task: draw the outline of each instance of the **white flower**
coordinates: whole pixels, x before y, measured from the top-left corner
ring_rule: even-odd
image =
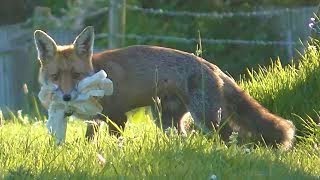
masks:
[[[101,154],[97,154],[97,157],[100,164],[102,165],[106,164],[106,160]]]
[[[211,175],[209,179],[212,180],[217,180],[218,179],[216,175],[212,174],[214,175]]]
[[[314,28],[314,23],[309,23],[309,27],[312,28]]]

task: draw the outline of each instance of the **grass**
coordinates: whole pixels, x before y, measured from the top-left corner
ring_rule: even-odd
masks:
[[[302,55],[301,60],[297,63],[293,63],[290,65],[283,67],[281,64],[280,60],[276,60],[268,67],[261,67],[258,72],[253,71],[249,71],[249,77],[243,78],[240,82],[241,86],[263,105],[273,112],[281,116],[293,121],[299,130],[303,129],[301,118],[305,119],[309,116],[317,122],[319,123],[319,116],[318,116],[320,108],[319,94],[320,88],[320,55],[319,48],[320,50],[319,42],[315,41],[306,50],[305,55]]]
[[[227,147],[216,138],[207,138],[203,135],[195,134],[186,138],[175,135],[167,136],[154,126],[151,120],[141,111],[135,114],[135,118],[143,116],[149,120],[132,122],[133,118],[124,133],[123,138],[118,139],[108,135],[103,129],[95,141],[91,142],[85,141],[84,136],[85,128],[84,123],[77,121],[70,122],[67,134],[67,143],[63,146],[55,146],[52,140],[47,134],[42,122],[25,125],[20,123],[8,123],[0,129],[0,171],[2,178],[7,179],[21,178],[42,179],[105,179],[106,177],[118,179],[127,178],[146,179],[207,179],[214,174],[220,179],[314,179],[320,175],[319,163],[320,165],[319,150],[308,144],[300,144],[290,152],[284,152],[263,147],[249,148],[232,144]]]
[[[122,137],[118,139],[107,134],[105,128],[101,128],[98,135],[94,141],[89,142],[84,139],[85,126],[83,122],[71,120],[68,126],[66,145],[56,146],[48,134],[42,121],[33,122],[21,115],[7,120],[0,127],[0,179],[7,179],[145,179],[209,179],[213,174],[219,179],[320,179],[320,128],[316,121],[317,115],[320,108],[319,94],[320,90],[320,52],[314,47],[310,46],[306,54],[300,63],[293,65],[282,67],[279,61],[275,61],[270,67],[262,68],[257,72],[251,72],[250,76],[240,81],[241,86],[270,110],[292,120],[298,128],[298,141],[292,150],[286,152],[262,146],[237,145],[236,138],[226,143],[221,142],[217,136],[207,137],[201,134],[195,133],[187,137],[182,137],[174,134],[166,135],[154,125],[151,118],[144,108],[129,114],[130,119]]]

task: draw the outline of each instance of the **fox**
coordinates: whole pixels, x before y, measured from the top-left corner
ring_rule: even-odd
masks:
[[[285,149],[291,148],[293,144],[295,135],[295,127],[292,122],[270,112],[240,87],[235,80],[226,74],[215,65],[204,59],[193,54],[175,49],[164,47],[148,45],[134,45],[122,48],[110,49],[97,53],[93,53],[94,41],[94,26],[89,26],[82,30],[70,45],[58,45],[48,34],[41,30],[35,30],[34,39],[40,65],[39,74],[39,83],[44,84],[50,82],[56,84],[59,92],[63,94],[62,101],[71,101],[76,95],[77,83],[82,79],[100,70],[104,70],[113,83],[113,95],[105,96],[99,100],[103,108],[103,114],[120,127],[124,128],[127,121],[126,113],[136,108],[149,106],[154,108],[156,100],[161,106],[160,110],[161,120],[160,124],[163,128],[173,125],[185,132],[182,121],[187,113],[191,116],[196,127],[207,133],[220,127],[219,132],[223,140],[227,140],[231,133],[235,131],[260,139],[265,143],[273,147],[280,146]],[[92,137],[93,125],[88,123],[86,137]],[[110,133],[118,130],[109,126]]]

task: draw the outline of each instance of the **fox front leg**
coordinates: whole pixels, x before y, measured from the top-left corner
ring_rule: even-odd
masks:
[[[64,143],[65,142],[67,126],[67,120],[65,116],[65,112],[62,110],[52,109],[54,108],[50,107],[48,112],[49,116],[46,126],[48,129],[49,133],[53,136],[55,140],[57,145],[60,145]]]

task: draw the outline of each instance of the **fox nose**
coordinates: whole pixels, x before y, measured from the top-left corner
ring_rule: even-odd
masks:
[[[71,95],[70,94],[67,94],[63,95],[63,100],[66,101],[66,102],[71,100]]]

